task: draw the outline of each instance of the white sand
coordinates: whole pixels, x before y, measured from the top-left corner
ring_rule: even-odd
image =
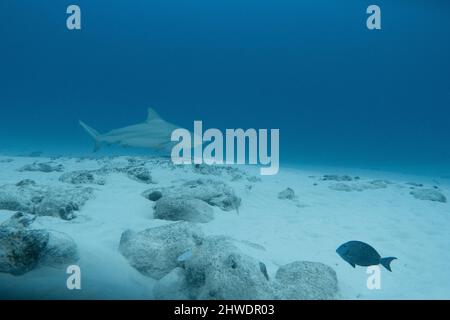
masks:
[[[230,184],[243,200],[239,212],[225,212],[215,207],[215,220],[202,226],[206,234],[224,234],[243,241],[240,246],[244,251],[266,263],[269,274],[273,279],[278,266],[298,260],[316,261],[330,265],[337,273],[341,297],[345,299],[450,299],[450,204],[415,199],[410,194],[410,187],[406,182],[422,183],[428,186],[438,185],[443,194],[450,197],[450,180],[433,177],[412,176],[376,171],[332,168],[286,169],[282,167],[278,175],[261,177],[261,182],[250,182],[246,180],[231,181],[228,175],[219,178]],[[75,239],[80,253],[79,265],[82,272],[82,291],[67,291],[65,270],[41,267],[18,277],[0,273],[0,296],[19,296],[24,293],[30,297],[47,298],[126,298],[151,299],[154,281],[132,268],[118,250],[121,233],[129,228],[137,231],[171,222],[152,219],[153,203],[143,198],[140,193],[151,186],[130,179],[122,174],[109,174],[105,186],[94,186],[96,198],[87,202],[74,221],[66,221],[51,217],[39,217],[38,221],[43,227],[65,232]],[[383,256],[395,256],[399,259],[392,262],[393,273],[381,268],[381,290],[368,290],[366,268],[360,267],[352,268],[334,252],[339,245],[350,240],[359,240],[369,243]],[[16,183],[22,179],[34,179],[37,183],[58,185],[61,173],[19,172],[17,168],[35,161],[46,162],[46,158],[0,157],[0,184]],[[319,180],[323,174],[344,174],[361,177],[361,183],[374,179],[383,179],[393,182],[386,189],[345,192],[328,189],[333,182]],[[206,177],[195,173],[188,166],[175,169],[151,168],[153,177],[161,187],[193,178]],[[63,158],[55,161],[64,165],[65,172],[82,169],[97,169],[102,166],[95,160],[78,161]],[[297,201],[277,199],[277,194],[287,187],[293,188],[298,197]],[[2,210],[0,214],[0,223],[14,213]],[[253,174],[258,176],[258,168],[244,168]],[[260,245],[266,249],[249,246],[248,242]],[[1,161],[8,158],[15,160],[7,163]],[[125,157],[113,160],[125,162]]]

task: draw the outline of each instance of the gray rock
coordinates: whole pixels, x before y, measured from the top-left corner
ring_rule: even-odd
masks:
[[[225,237],[207,237],[197,249],[190,259],[184,262],[185,276],[185,280],[189,287],[189,297],[197,299],[227,299],[271,299],[274,295],[273,289],[261,268],[259,261],[244,254]]]
[[[138,159],[130,158],[127,164],[119,163],[115,163],[109,160],[99,161],[98,160],[99,164],[104,164],[101,168],[94,170],[89,170],[84,172],[91,173],[98,182],[93,182],[101,185],[104,180],[103,177],[112,173],[116,173],[125,174],[129,178],[139,182],[148,184],[155,183],[152,179],[151,173],[145,166],[145,162]]]
[[[22,180],[17,183],[16,182],[16,186],[21,187],[31,186],[35,186],[36,184],[34,180],[29,179],[25,179],[23,180]]]
[[[142,166],[138,166],[140,167],[133,167],[129,168],[126,172],[128,177],[139,182],[146,183],[148,184],[153,183],[152,178],[150,171],[146,168]]]
[[[209,179],[199,179],[195,180],[189,181],[179,186],[173,186],[166,188],[151,189],[144,191],[143,196],[148,199],[150,194],[156,191],[160,191],[163,197],[170,196],[182,197],[182,198],[187,199],[191,198],[202,200],[210,205],[218,207],[225,211],[238,210],[241,200],[238,196],[236,196],[233,189],[225,183],[221,181]]]
[[[423,184],[421,183],[412,182],[408,182],[405,184],[415,187],[423,187]]]
[[[52,186],[38,185],[30,180],[24,180],[16,184],[12,184],[0,186],[0,209],[6,210],[17,211],[38,215],[53,216],[61,217],[62,219],[69,220],[75,218],[75,213],[87,200],[91,199],[93,190],[90,188],[80,187]]]
[[[335,174],[331,175],[324,175],[322,179],[322,180],[327,181],[351,181],[354,179],[350,176],[346,175],[338,175]]]
[[[159,191],[154,191],[150,193],[149,193],[147,197],[148,197],[148,199],[152,201],[156,201],[160,199],[163,196],[161,192]]]
[[[73,263],[79,259],[77,247],[72,238],[63,233],[55,231],[42,229],[32,229],[31,226],[37,217],[35,216],[18,212],[0,225],[0,272],[9,273],[15,275],[21,275],[34,269],[39,265],[44,265],[54,267],[58,267]]]
[[[174,248],[172,238],[177,237],[180,227],[184,228],[191,225],[184,223],[169,225],[178,232],[174,232],[163,229],[168,226],[161,227],[157,232],[160,236],[149,238],[147,235],[140,239],[133,233],[125,233],[121,242],[135,241],[131,246],[134,260],[128,260],[140,266],[138,270],[159,280],[156,284],[153,291],[155,299],[191,299],[208,300],[215,299],[224,300],[283,299],[336,299],[338,295],[338,286],[336,274],[332,268],[320,263],[299,261],[283,266],[278,270],[274,280],[270,280],[265,264],[260,261],[241,252],[233,243],[232,239],[221,236],[198,237],[196,241],[189,240],[190,245],[180,248],[178,243]],[[161,239],[166,239],[169,231],[169,240],[162,243]],[[147,233],[158,228],[143,231]],[[183,243],[184,236],[180,238]]]
[[[280,192],[279,191],[278,198],[281,199],[286,199],[291,200],[295,199],[295,194],[294,190],[288,187],[284,190]]]
[[[74,188],[57,188],[51,188],[45,192],[42,199],[36,207],[34,213],[38,215],[48,216],[46,215],[54,216],[58,216],[65,220],[70,220],[76,217],[75,211],[76,213],[84,203],[92,197],[92,188],[80,188],[76,187]]]
[[[330,185],[329,188],[330,189],[337,191],[341,191],[348,192],[356,190],[351,186],[347,184],[343,183],[337,183]]]
[[[96,171],[82,170],[75,170],[77,171],[67,172],[60,176],[59,181],[63,182],[77,185],[80,184],[93,184],[104,185],[106,180],[102,177],[98,177],[96,173]]]
[[[373,180],[364,185],[365,189],[383,189],[389,187],[387,186],[393,183],[387,180]]]
[[[198,164],[193,165],[193,171],[198,174],[209,176],[228,176],[233,181],[237,181],[242,179],[246,177],[248,181],[252,180],[256,182],[261,180],[256,178],[258,177],[248,175],[248,173],[236,167],[228,165],[216,165]]]
[[[0,226],[0,272],[7,273],[18,276],[24,274],[33,269],[38,265],[42,252],[47,246],[49,235],[45,230],[29,230],[21,228],[15,228],[4,226]]]
[[[261,262],[244,254],[235,246],[229,238],[218,236],[203,238],[202,243],[191,249],[192,253],[181,259],[180,265],[163,278],[155,285],[154,294],[156,299],[221,299],[271,299],[276,295],[269,279],[265,265]]]
[[[288,300],[321,300],[336,299],[338,296],[338,285],[336,273],[332,268],[324,264],[316,262],[298,261],[283,266],[279,268],[275,276],[279,290],[280,298]]]
[[[198,199],[188,199],[171,196],[163,197],[157,201],[155,206],[154,217],[158,219],[178,221],[181,220],[193,222],[206,223],[214,219],[213,209],[206,203]]]
[[[79,256],[77,246],[73,239],[65,233],[54,231],[48,231],[49,237],[47,245],[41,254],[40,260],[40,264],[52,267],[57,267],[69,265],[74,263],[79,260]]]
[[[65,169],[64,168],[61,164],[55,164],[51,162],[42,163],[34,162],[34,163],[26,165],[19,169],[19,171],[29,171],[33,172],[37,171],[46,173],[55,172],[61,172]]]
[[[33,213],[35,204],[40,200],[39,196],[39,192],[35,190],[34,184],[22,184],[22,181],[15,185],[4,185],[0,187],[0,209],[5,210],[16,211],[20,211],[24,212]]]
[[[426,200],[445,203],[448,201],[447,200],[444,194],[443,194],[439,191],[435,189],[417,189],[419,190],[414,190],[410,192],[411,195],[417,199],[422,200]]]
[[[17,212],[13,215],[7,220],[0,225],[2,226],[14,228],[27,228],[33,224],[36,219],[35,215],[19,212]]]
[[[198,226],[187,222],[178,222],[171,224],[145,230],[137,233],[130,230],[125,231],[122,235],[120,242],[119,249],[123,256],[128,260],[131,265],[143,274],[159,280],[180,264],[176,259],[182,254],[200,244],[203,237],[201,230]]]
[[[263,181],[261,180],[262,179],[256,176],[249,176],[248,178],[247,176],[247,181],[254,183]]]
[[[219,176],[223,174],[226,167],[223,164],[222,166],[216,165],[199,164],[195,164],[194,166],[193,164],[193,172],[199,174],[210,176],[215,175],[215,176]],[[236,170],[238,170],[237,167]]]
[[[240,198],[236,196],[233,189],[225,183],[220,181],[208,179],[199,179],[191,181],[185,183],[182,187],[185,191],[185,196],[190,197],[196,198],[204,201],[213,206],[217,206],[223,210],[228,211],[237,209],[240,206],[241,200]]]
[[[329,187],[329,188],[336,191],[341,191],[348,192],[355,191],[362,192],[360,191],[370,190],[383,189],[387,188],[389,184],[391,184],[392,183],[386,180],[373,180],[368,182],[362,183],[364,182],[350,183],[341,183],[343,182],[332,184]]]

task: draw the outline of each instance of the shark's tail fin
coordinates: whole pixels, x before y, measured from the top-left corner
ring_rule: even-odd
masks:
[[[392,272],[390,265],[390,263],[394,260],[398,258],[392,257],[387,257],[385,258],[381,258],[380,261],[381,265],[385,267],[388,270]]]
[[[100,147],[101,143],[100,138],[100,134],[94,129],[90,127],[80,120],[79,123],[94,140],[95,143],[94,148],[94,152],[98,151]]]

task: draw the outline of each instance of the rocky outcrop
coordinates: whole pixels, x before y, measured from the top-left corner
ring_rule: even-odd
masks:
[[[7,273],[18,276],[26,273],[41,265],[56,267],[67,265],[78,261],[78,254],[77,247],[73,239],[66,234],[50,230],[42,229],[34,229],[31,227],[36,217],[31,215],[18,212],[11,217],[11,218],[0,225],[0,272]]]
[[[354,181],[354,178],[348,175],[344,175],[328,174],[329,175],[324,175],[322,178],[322,180],[327,181]],[[355,180],[358,180],[358,178],[356,178]]]
[[[286,199],[291,200],[295,199],[295,194],[294,190],[288,187],[284,190],[280,192],[279,191],[278,198],[281,199]]]
[[[421,200],[425,200],[439,202],[445,203],[448,201],[447,200],[444,194],[442,194],[439,190],[433,189],[418,189],[410,192],[411,195],[415,198]]]
[[[154,217],[160,219],[178,221],[180,220],[194,222],[205,223],[214,219],[213,209],[209,205],[203,201],[198,199],[187,199],[179,197],[167,196],[159,199],[155,204]]]
[[[249,175],[248,172],[242,170],[236,167],[228,165],[216,165],[198,164],[194,164],[193,167],[193,171],[198,174],[209,176],[218,176],[226,178],[227,177],[232,181],[238,181],[244,179],[250,182],[258,182],[262,180],[260,178],[253,175]]]
[[[389,184],[391,184],[392,183],[386,180],[373,180],[371,181],[365,182],[345,183],[341,182],[332,184],[328,187],[332,190],[348,192],[355,191],[361,192],[362,191],[370,190],[383,189],[387,188]]]
[[[42,230],[32,230],[18,229],[6,227],[0,227],[0,272],[9,273],[15,275],[21,275],[33,269],[38,265],[41,254],[45,249],[48,242],[48,233]]]
[[[186,182],[181,185],[164,188],[154,188],[147,190],[142,195],[147,198],[156,191],[160,192],[163,197],[169,196],[178,197],[185,199],[198,199],[204,201],[212,206],[216,206],[225,211],[237,210],[239,208],[241,201],[240,197],[236,196],[234,190],[224,182],[210,179],[199,179]]]
[[[59,181],[71,184],[79,185],[80,184],[91,184],[104,185],[105,183],[105,179],[97,174],[95,170],[77,170],[75,171],[67,172],[60,176]]]
[[[336,273],[332,268],[324,264],[316,262],[298,261],[280,267],[276,273],[275,278],[280,296],[281,299],[296,300],[323,300],[336,299],[338,294],[338,285]]]
[[[267,271],[261,267],[262,263],[257,260],[242,253],[228,238],[214,236],[204,238],[200,245],[195,247],[178,259],[179,265],[159,281],[154,288],[154,294],[157,299],[268,299],[274,297],[274,290],[268,280]]]
[[[59,164],[56,164],[52,162],[45,162],[40,163],[38,162],[34,162],[34,163],[26,165],[20,168],[19,171],[26,171],[37,172],[35,171],[47,173],[54,172],[62,172],[64,169],[63,165]]]
[[[320,263],[299,261],[280,267],[275,276],[271,279],[265,264],[260,260],[243,253],[235,244],[234,240],[228,237],[220,236],[205,236],[198,227],[193,224],[184,222],[180,222],[149,229],[136,233],[129,231],[123,233],[120,245],[120,250],[130,263],[134,267],[142,273],[158,280],[154,288],[154,295],[156,299],[310,299],[337,299],[338,291],[336,274],[332,268]]]
[[[132,266],[142,273],[155,279],[159,279],[163,277],[173,270],[178,264],[177,258],[185,252],[201,243],[203,235],[199,227],[193,224],[185,222],[178,222],[171,224],[145,230],[137,233],[130,230],[125,231],[121,237],[119,249],[122,254],[129,262]]]
[[[75,218],[75,213],[84,205],[86,201],[92,198],[93,189],[84,187],[71,187],[38,185],[32,180],[21,180],[16,184],[11,184],[0,186],[0,209],[15,211],[20,211],[38,215],[62,217],[62,219],[69,220]]]
[[[274,290],[260,266],[260,261],[244,254],[226,238],[217,236],[206,238],[189,259],[184,262],[185,280],[189,285],[189,298],[200,299],[267,299],[274,297]]]
[[[152,201],[156,201],[160,199],[163,196],[161,192],[159,191],[154,191],[150,192],[147,196],[148,199]]]
[[[136,181],[149,184],[153,182],[152,177],[150,172],[146,167],[142,166],[139,166],[135,167],[131,167],[125,170],[128,177]]]

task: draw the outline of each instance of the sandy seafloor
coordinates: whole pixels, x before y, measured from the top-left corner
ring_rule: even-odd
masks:
[[[257,176],[261,181],[244,178],[235,180],[224,171],[221,175],[212,177],[227,182],[243,200],[239,212],[231,211],[226,212],[214,206],[215,220],[201,225],[205,234],[222,234],[251,245],[242,245],[241,250],[265,262],[271,278],[279,266],[298,260],[317,261],[331,266],[337,274],[341,299],[450,299],[450,204],[416,199],[410,194],[412,186],[408,182],[420,183],[429,188],[436,186],[446,196],[450,195],[450,180],[445,177],[416,176],[371,170],[332,168],[282,168],[276,176],[259,176],[258,167],[238,167],[252,176]],[[37,222],[43,227],[67,233],[76,241],[80,256],[78,263],[82,272],[82,290],[69,291],[66,287],[66,268],[39,267],[21,276],[0,273],[0,296],[13,298],[100,299],[116,298],[153,299],[152,288],[156,281],[143,275],[131,266],[118,250],[121,233],[128,228],[137,231],[173,222],[153,219],[153,203],[140,194],[150,186],[131,179],[121,173],[112,173],[107,176],[105,185],[93,185],[95,197],[83,206],[74,220],[67,221],[54,217],[38,217]],[[381,290],[368,290],[366,268],[360,267],[354,269],[334,252],[339,245],[350,240],[361,240],[374,246],[382,256],[395,256],[399,259],[392,263],[392,273],[382,268]],[[23,179],[32,179],[40,184],[53,185],[65,184],[58,180],[62,172],[19,172],[19,168],[29,163],[53,161],[46,158],[14,157],[1,156],[0,161],[0,185],[15,183]],[[167,186],[206,176],[195,172],[189,165],[173,168],[169,166],[157,167],[148,165],[157,186]],[[328,188],[336,181],[322,181],[324,174],[343,174],[361,178],[350,183],[360,184],[379,179],[391,181],[385,188],[358,191],[339,191]],[[64,166],[64,172],[85,169],[98,169],[107,162],[126,162],[126,157],[98,159],[63,158],[52,160]],[[297,200],[279,199],[277,194],[288,187],[292,188],[297,196]],[[0,210],[0,222],[9,218],[14,212]]]

